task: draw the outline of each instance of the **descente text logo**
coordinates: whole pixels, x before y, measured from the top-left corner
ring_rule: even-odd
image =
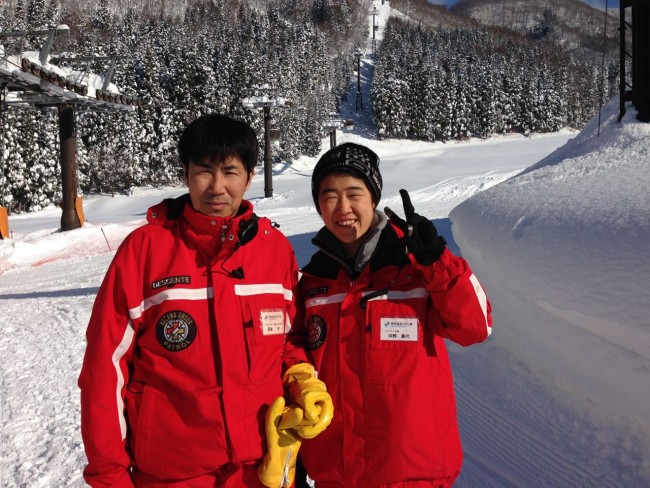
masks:
[[[153,282],[151,286],[154,290],[162,287],[169,286],[173,286],[177,284],[190,284],[191,280],[190,276],[172,276]]]

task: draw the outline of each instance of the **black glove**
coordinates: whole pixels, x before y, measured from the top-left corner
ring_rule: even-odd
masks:
[[[406,221],[397,216],[390,208],[386,207],[384,211],[390,220],[400,229],[404,232],[406,244],[407,248],[413,255],[418,263],[425,265],[430,265],[436,261],[442,254],[445,248],[446,242],[443,236],[439,236],[435,226],[426,218],[415,213],[414,209],[407,191],[402,189],[400,193],[403,203]]]

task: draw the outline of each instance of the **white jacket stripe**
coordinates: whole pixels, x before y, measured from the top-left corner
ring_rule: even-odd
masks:
[[[488,302],[486,294],[479,281],[477,277],[472,273],[469,279],[473,286],[486,322],[487,336],[490,336],[492,329],[489,324],[488,317],[487,302]]]
[[[322,305],[331,304],[341,303],[347,295],[347,293],[334,294],[336,295],[312,298],[305,301],[305,305],[306,309],[316,306]]]
[[[389,299],[394,300],[404,300],[422,298],[428,298],[428,291],[424,288],[415,288],[415,289],[403,291],[399,291],[389,290],[386,294],[372,298],[368,301],[379,300],[385,300]],[[341,303],[347,295],[347,293],[341,293],[329,296],[312,298],[305,301],[305,306],[307,309],[315,306]],[[365,296],[376,291],[374,290],[363,291],[362,296]]]
[[[146,299],[138,306],[129,310],[129,314],[132,320],[138,319],[144,311],[155,305],[162,303],[168,300],[205,300],[213,297],[213,287],[208,288],[190,289],[185,288],[173,289],[163,291]]]
[[[415,289],[403,291],[398,291],[390,290],[385,294],[372,298],[368,301],[381,300],[404,300],[422,298],[426,298],[429,296],[428,291],[424,288],[415,288]],[[363,292],[363,296],[373,293],[372,291]]]
[[[213,287],[194,289],[183,288],[166,290],[150,297],[145,299],[140,305],[129,310],[129,314],[132,320],[140,318],[142,313],[153,306],[160,304],[168,300],[203,300],[212,298],[214,295]],[[293,296],[293,291],[284,288],[282,284],[268,283],[270,284],[239,285],[235,285],[234,289],[236,296],[252,296],[264,294],[281,294],[285,300],[292,300]]]
[[[278,283],[266,283],[267,284],[236,285],[234,286],[236,296],[252,296],[264,294],[282,294],[286,300],[291,300],[293,297],[293,291],[284,288],[282,284]]]
[[[128,350],[133,340],[134,332],[130,321],[126,328],[123,338],[115,350],[112,356],[112,362],[117,374],[116,394],[118,418],[123,441],[126,437],[127,433],[127,423],[124,414],[124,402],[122,398],[122,389],[125,383],[123,374],[120,366],[120,362]]]

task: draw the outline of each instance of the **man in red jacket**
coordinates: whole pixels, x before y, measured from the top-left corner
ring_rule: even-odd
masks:
[[[415,213],[407,192],[401,191],[405,215],[404,220],[387,208],[382,212],[376,209],[381,196],[382,182],[377,155],[366,147],[347,142],[330,150],[319,159],[312,176],[312,196],[325,225],[312,241],[319,249],[302,272],[300,283],[304,334],[313,364],[332,395],[336,414],[327,430],[314,439],[304,441],[300,452],[307,472],[319,488],[450,487],[460,472],[462,454],[457,424],[452,375],[444,339],[467,345],[485,340],[491,332],[490,306],[484,291],[465,260],[452,254],[429,220]]]
[[[306,367],[304,351],[287,339],[294,319],[298,267],[289,241],[266,219],[255,216],[252,204],[242,198],[250,185],[258,155],[257,135],[247,124],[217,114],[197,118],[184,130],[179,143],[179,153],[189,194],[164,201],[148,210],[147,224],[131,233],[120,246],[98,292],[87,332],[87,347],[80,377],[82,434],[88,461],[83,477],[93,487],[259,487],[283,477],[283,486],[289,486],[282,455],[275,446],[273,463],[280,459],[281,467],[271,464],[270,477],[258,479],[256,470],[266,451],[266,431],[277,444],[279,435],[264,428],[270,404],[277,405],[269,425],[277,427],[284,403],[273,402],[283,395],[282,366]],[[307,429],[313,429],[320,411],[300,398],[292,411],[311,412]],[[292,374],[285,373],[284,384],[300,397],[303,375]],[[319,399],[329,398],[321,382],[311,377],[308,389],[318,390]]]

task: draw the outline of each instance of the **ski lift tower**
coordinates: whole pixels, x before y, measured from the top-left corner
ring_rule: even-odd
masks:
[[[621,0],[619,5],[620,11],[620,101],[619,122],[625,113],[625,102],[631,101],[637,110],[637,119],[643,122],[650,122],[650,65],[648,61],[650,57],[650,0]],[[632,40],[631,53],[626,50],[626,29],[632,30]],[[628,77],[626,62],[629,57],[631,61],[631,72]],[[631,79],[631,84],[627,82]]]
[[[378,26],[375,19],[379,12],[376,6],[373,6],[373,8],[370,14],[372,17],[372,52],[374,56],[376,53],[376,38],[375,34],[378,28]]]
[[[355,111],[359,112],[359,109],[363,110],[363,98],[361,88],[361,80],[360,69],[361,59],[365,53],[361,49],[357,49],[354,54],[356,58],[357,62],[357,89],[356,98]]]
[[[5,148],[4,144],[5,110],[9,104],[8,93],[22,88],[21,77],[18,72],[23,66],[23,60],[11,59],[9,54],[2,44],[2,50],[0,54],[0,133],[2,181],[0,183],[2,187],[2,199],[0,203],[0,239],[9,237],[8,218],[8,210],[4,207],[6,186],[5,171]],[[39,37],[47,37],[42,48],[34,61],[41,65],[45,64],[54,42],[57,37],[69,35],[69,26],[62,24],[55,28],[38,30],[22,31],[17,30],[4,32],[0,32],[0,39],[17,38],[23,39],[28,36]],[[59,82],[57,73],[39,70],[31,75],[37,79],[29,80],[40,84],[41,74],[43,79],[55,83]]]
[[[350,119],[346,119],[346,120],[338,118],[336,113],[330,113],[328,118],[324,120],[323,124],[323,128],[325,132],[329,133],[330,139],[330,149],[335,147],[337,145],[336,138],[336,130],[354,126],[354,122]]]
[[[123,95],[110,83],[117,57],[112,57],[111,66],[106,74],[98,75],[59,67],[50,63],[56,59],[49,56],[55,37],[69,33],[68,25],[60,25],[54,29],[31,31],[14,31],[0,32],[0,38],[35,36],[48,36],[41,51],[31,51],[10,55],[6,53],[0,59],[0,86],[2,93],[0,108],[3,112],[6,106],[31,107],[43,110],[56,109],[58,113],[60,149],[60,159],[62,175],[62,207],[61,230],[66,231],[81,227],[84,220],[81,199],[77,197],[77,178],[75,113],[77,109],[92,111],[133,111],[141,102],[138,98]],[[106,57],[93,57],[91,58],[74,58],[78,60],[102,60]],[[4,178],[4,153],[2,162]],[[3,192],[6,185],[3,179]],[[4,131],[4,122],[0,128]]]
[[[249,110],[258,111],[262,110],[264,118],[264,166],[265,198],[273,197],[272,174],[271,137],[271,108],[278,109],[286,108],[292,104],[285,97],[278,95],[277,90],[276,90],[267,85],[253,89],[254,94],[242,100],[242,106]]]

